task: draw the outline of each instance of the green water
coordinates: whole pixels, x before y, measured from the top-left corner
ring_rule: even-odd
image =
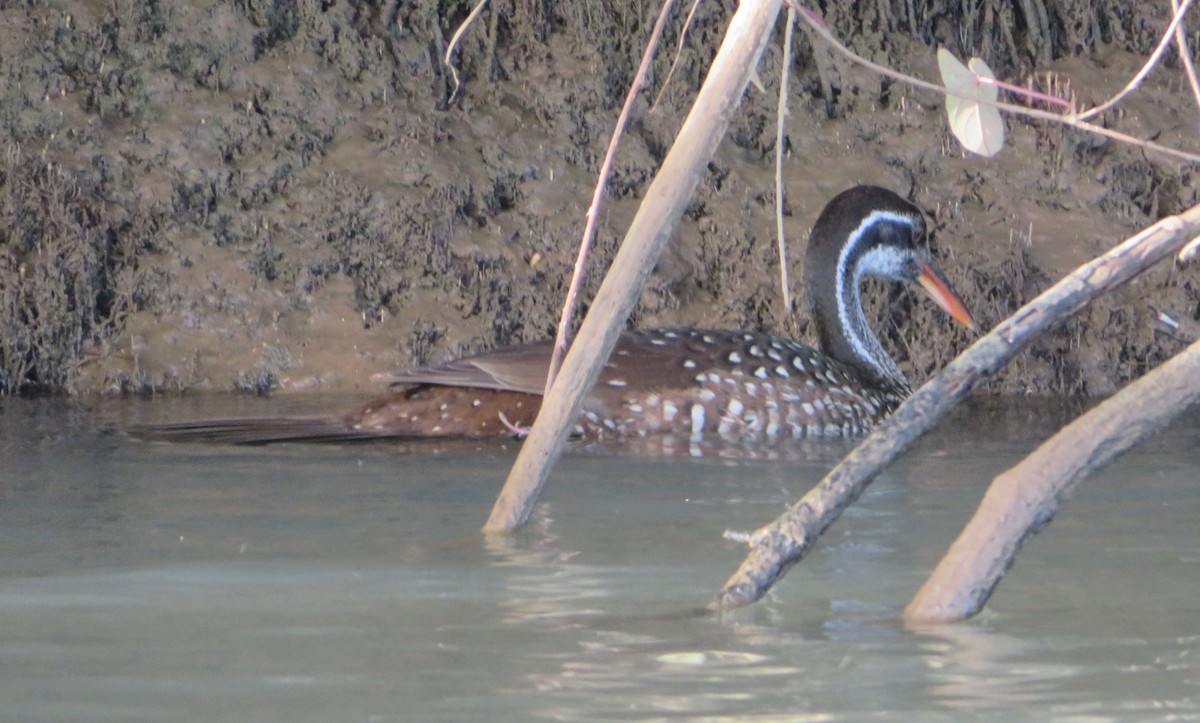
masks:
[[[244,449],[140,442],[96,429],[133,419],[274,411],[297,403],[210,399],[77,404],[0,399],[0,720],[454,721],[459,720],[1200,720],[1200,420],[1191,418],[1083,485],[1052,525],[1028,546],[982,616],[931,634],[905,631],[896,617],[972,511],[991,476],[1012,464],[1062,418],[1062,405],[980,405],[959,415],[877,482],[766,600],[750,608],[720,615],[695,614],[740,563],[744,549],[721,538],[724,529],[756,529],[811,486],[846,449],[839,444],[773,449],[774,460],[631,456],[627,450],[575,449],[557,468],[531,526],[505,543],[476,538],[513,455],[512,445],[312,446]]]

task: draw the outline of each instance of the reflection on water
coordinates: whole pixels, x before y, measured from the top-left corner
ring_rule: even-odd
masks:
[[[930,692],[935,698],[954,709],[969,711],[1016,704],[1035,705],[1049,695],[1066,679],[1081,673],[1080,666],[1050,663],[1020,664],[1022,658],[1037,654],[1033,641],[982,629],[975,625],[954,625],[929,630],[924,659],[929,668]]]
[[[766,601],[747,609],[711,614],[701,610],[740,561],[744,550],[720,538],[724,529],[756,529],[801,494],[845,451],[841,444],[781,447],[757,458],[664,458],[657,449],[577,448],[561,464],[530,526],[510,538],[478,535],[514,450],[505,444],[309,446],[246,449],[145,443],[93,430],[106,424],[228,413],[262,413],[260,399],[197,402],[115,403],[86,407],[56,402],[0,401],[0,719],[500,720],[752,720],[960,719],[980,715],[1006,720],[1187,720],[1199,718],[1200,559],[1197,421],[1191,420],[1082,486],[1048,530],[1031,542],[983,615],[963,625],[906,631],[896,617],[972,510],[991,475],[1010,465],[1063,416],[1063,407],[981,404],[959,416],[876,483]]]

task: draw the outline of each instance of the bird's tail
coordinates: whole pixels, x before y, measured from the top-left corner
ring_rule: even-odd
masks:
[[[204,442],[228,444],[259,445],[283,442],[346,442],[388,439],[507,438],[518,436],[533,423],[542,401],[539,395],[503,390],[434,386],[419,386],[372,400],[340,416],[285,416],[213,419],[141,425],[127,430],[134,436],[145,439],[179,442]]]
[[[326,443],[364,441],[398,436],[371,430],[357,429],[338,418],[322,417],[266,417],[217,419],[140,425],[127,429],[131,435],[145,440],[180,442],[202,442],[222,444],[259,445],[286,442],[303,442]]]

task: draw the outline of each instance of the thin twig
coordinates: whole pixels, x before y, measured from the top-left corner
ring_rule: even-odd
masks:
[[[1063,108],[1068,113],[1076,113],[1076,108],[1072,102],[1062,98],[1027,87],[1020,86],[997,79],[976,75],[976,83],[984,85],[992,85],[1014,94],[1043,102],[1049,105],[1056,105]]]
[[[572,277],[561,313],[545,386],[545,395],[549,394],[567,348],[570,335],[570,320],[582,282],[587,258],[595,232],[596,225],[615,155],[637,95],[645,84],[651,63],[674,0],[666,0],[661,9],[618,118],[603,162],[586,217],[586,221]]]
[[[451,57],[465,31],[481,13],[488,0],[480,0],[471,12],[455,31],[448,45],[443,58],[443,63],[450,71],[453,82],[453,87],[447,103],[452,102],[456,96],[460,86],[459,76],[455,67],[451,62]]]
[[[1171,22],[1155,50],[1141,69],[1122,90],[1104,103],[1079,115],[1076,120],[1085,121],[1102,113],[1113,106],[1130,93],[1137,89],[1159,60],[1178,28],[1187,9],[1191,4],[1193,0],[1184,0],[1175,12]]]
[[[787,243],[784,225],[784,194],[783,175],[784,141],[788,111],[787,104],[792,38],[795,21],[795,10],[789,6],[783,44],[783,58],[778,95],[777,118],[775,183],[776,187],[776,216],[778,251],[780,270],[780,282],[786,318],[786,326],[791,336],[795,336],[796,326],[793,314],[790,289],[788,259],[786,253]]]
[[[700,0],[693,0],[693,1],[680,33],[679,40],[674,58],[667,74],[662,83],[660,90],[651,106],[652,109],[657,107],[668,87],[680,60],[685,41],[690,25],[697,10]]]
[[[1197,74],[1191,58],[1190,51],[1182,23],[1175,28],[1175,38],[1184,69],[1198,107],[1200,107],[1200,82],[1197,78]],[[1179,0],[1172,0],[1172,10],[1178,14],[1179,10]]]
[[[1186,152],[1134,137],[1080,120],[1076,117],[980,98],[971,98],[972,101],[997,108],[1006,112],[1032,118],[1065,124],[1075,128],[1185,160],[1200,163],[1200,155]],[[802,17],[817,34],[839,53],[854,62],[882,75],[918,88],[943,95],[954,94],[943,86],[917,78],[878,64],[859,56],[836,39],[821,19],[809,10],[798,4],[798,0],[785,0],[789,7],[795,7]],[[1192,0],[1183,0],[1188,4]]]

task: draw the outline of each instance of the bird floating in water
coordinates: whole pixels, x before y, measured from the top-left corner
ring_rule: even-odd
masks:
[[[804,269],[808,304],[821,349],[756,332],[683,328],[623,331],[594,388],[587,395],[573,433],[592,438],[681,435],[694,442],[710,437],[739,442],[860,435],[897,407],[911,392],[909,382],[868,325],[861,303],[860,282],[865,275],[918,284],[955,320],[973,327],[972,316],[925,249],[925,220],[917,207],[887,189],[861,185],[835,196],[822,211],[810,234]],[[540,407],[553,345],[549,341],[515,346],[438,365],[383,375],[397,390],[337,416],[223,419],[148,425],[133,430],[138,436],[168,440],[260,444],[288,441],[322,442],[398,438],[476,438],[507,436],[532,424]]]

